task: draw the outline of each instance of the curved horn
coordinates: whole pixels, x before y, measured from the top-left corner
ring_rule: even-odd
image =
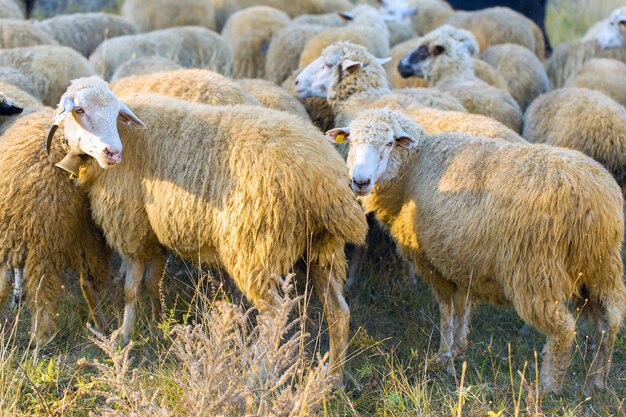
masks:
[[[53,124],[50,129],[46,138],[44,144],[47,154],[49,154],[52,140],[59,126],[55,124]]]
[[[74,108],[74,102],[72,98],[66,95],[61,98],[60,106],[62,109],[61,113],[57,114],[53,119],[53,126],[51,127],[44,143],[47,153],[49,154],[51,143],[54,136],[60,124],[65,118]]]

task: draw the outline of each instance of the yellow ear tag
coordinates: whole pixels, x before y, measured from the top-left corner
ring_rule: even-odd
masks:
[[[339,134],[335,137],[336,143],[341,144],[344,142],[345,136],[346,135],[340,134]]]

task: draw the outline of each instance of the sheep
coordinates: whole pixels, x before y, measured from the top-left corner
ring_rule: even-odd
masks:
[[[550,83],[543,65],[536,55],[526,48],[516,44],[501,44],[490,47],[482,53],[481,58],[495,68],[499,74],[501,74],[508,84],[508,91],[517,102],[523,112],[536,97],[549,91],[550,89]]]
[[[96,70],[106,79],[110,79],[116,69],[125,62],[131,59],[149,56],[158,56],[169,59],[186,68],[203,68],[229,75],[231,71],[231,56],[227,46],[219,35],[205,28],[199,27],[176,27],[142,34],[121,36],[107,40],[98,46],[89,59]]]
[[[232,278],[248,299],[256,305],[266,317],[271,317],[277,294],[274,276],[286,274],[299,259],[307,259],[314,287],[324,302],[331,340],[330,371],[340,384],[348,339],[349,310],[341,292],[346,272],[345,243],[363,243],[366,232],[365,216],[349,187],[346,165],[316,128],[292,115],[256,106],[206,106],[154,95],[128,97],[124,105],[101,80],[93,77],[74,81],[60,102],[63,111],[54,122],[61,123],[69,148],[68,155],[88,154],[89,158],[81,160],[77,182],[89,196],[93,218],[102,229],[108,242],[127,259],[126,306],[121,335],[126,343],[130,337],[145,263],[160,257],[165,248],[202,263],[219,264]],[[98,115],[109,129],[85,132],[77,121],[81,116],[72,110],[79,106],[88,114]],[[137,129],[121,124],[118,131],[110,130],[119,111],[121,120],[146,129]],[[120,164],[123,143],[124,160]]]
[[[575,73],[566,82],[565,87],[580,88],[587,88],[602,92],[616,101],[626,107],[626,77],[626,64],[622,62],[612,59],[600,58],[595,58],[588,61]]]
[[[110,81],[114,82],[122,78],[137,75],[143,75],[161,71],[168,71],[182,69],[184,68],[182,66],[168,59],[157,56],[147,56],[142,58],[132,59],[124,63],[117,68],[113,74]]]
[[[0,67],[8,67],[20,71],[31,79],[38,96],[45,106],[55,106],[72,79],[92,75],[96,72],[84,57],[72,49],[65,46],[41,45],[37,46],[0,50]]]
[[[571,296],[586,298],[595,326],[596,354],[583,392],[587,395],[595,388],[604,388],[607,382],[613,345],[626,313],[626,291],[621,253],[624,225],[623,198],[614,179],[599,163],[576,151],[543,145],[525,146],[455,134],[428,135],[420,126],[404,115],[384,110],[367,110],[346,128],[333,129],[326,134],[333,143],[339,136],[350,145],[348,164],[352,185],[366,211],[372,211],[395,239],[400,255],[412,262],[419,275],[429,283],[440,309],[442,358],[452,358],[466,348],[471,305],[478,302],[512,305],[521,318],[547,335],[541,374],[543,392],[560,392],[575,336],[575,320],[566,305]]]
[[[100,294],[105,287],[109,274],[110,250],[90,216],[86,194],[74,185],[68,175],[54,166],[54,162],[63,157],[66,150],[61,140],[53,144],[48,155],[42,145],[54,114],[53,109],[45,108],[34,113],[20,117],[4,131],[0,139],[0,208],[0,306],[8,295],[13,271],[15,271],[16,287],[20,286],[21,270],[24,269],[24,284],[32,313],[32,335],[39,344],[47,342],[54,334],[57,317],[56,301],[60,294],[63,268],[70,268],[80,274],[80,284],[93,319],[100,329],[106,328],[106,319],[101,309]]]
[[[407,4],[411,7],[417,7],[418,12],[410,17],[411,23],[414,30],[418,35],[424,35],[428,33],[447,22],[450,17],[455,13],[453,9],[445,0],[410,0]]]
[[[437,90],[420,88],[412,89],[391,90],[382,64],[387,61],[378,59],[368,52],[364,47],[347,42],[339,42],[326,48],[321,56],[301,72],[296,79],[296,90],[302,99],[311,96],[326,97],[335,115],[335,125],[345,125],[361,111],[366,108],[376,108],[390,106],[396,108],[419,107],[431,107],[447,110],[465,111],[464,107],[456,100],[450,96]]]
[[[324,132],[334,127],[335,114],[327,100],[322,97],[315,97],[299,98],[296,89],[295,80],[302,70],[297,70],[292,73],[292,75],[284,81],[281,87],[290,94],[298,99],[304,107],[312,123]]]
[[[2,127],[6,121],[12,118],[11,116],[14,116],[23,112],[24,108],[18,103],[13,99],[7,96],[4,92],[2,83],[0,83],[0,127]]]
[[[523,136],[527,141],[575,149],[588,155],[606,167],[611,172],[626,195],[626,130],[626,109],[605,94],[584,88],[563,88],[538,97],[531,105],[525,114]]]
[[[603,49],[626,47],[626,6],[614,9],[608,19],[600,22],[589,30],[582,39],[583,42],[588,41],[597,41],[598,45]]]
[[[127,77],[120,79],[112,85],[113,92],[119,96],[127,96],[145,93],[153,93],[173,97],[192,102],[213,105],[225,105],[240,104],[259,105],[255,97],[233,81],[218,73],[201,69],[179,69],[181,70],[165,71]]]
[[[229,47],[233,58],[233,69],[232,74],[233,78],[265,78],[265,72],[266,56],[270,41],[274,34],[289,24],[290,18],[282,11],[266,6],[257,6],[242,10],[231,15],[221,33],[225,42]]]
[[[380,14],[378,10],[368,5],[361,5],[356,7],[350,12],[345,12],[340,15],[351,22],[345,27],[335,28],[329,29],[313,36],[306,44],[300,55],[299,67],[303,68],[320,56],[324,48],[336,42],[343,41],[350,41],[354,38],[354,43],[361,44],[365,46],[373,55],[381,58],[388,56],[390,48],[389,41],[389,32],[386,25],[384,16]]]
[[[0,81],[10,84],[16,87],[34,97],[39,100],[38,93],[36,88],[34,88],[32,80],[22,72],[14,68],[8,67],[0,67]]]
[[[266,57],[265,70],[265,78],[277,84],[281,84],[288,78],[299,68],[300,55],[306,44],[313,36],[328,29],[320,25],[302,24],[296,23],[296,18],[292,23],[276,32],[270,41]]]
[[[22,10],[18,4],[13,0],[0,0],[0,18],[5,19],[24,19],[24,15]]]
[[[58,45],[54,38],[36,26],[27,21],[10,19],[0,19],[0,48],[9,48],[24,47],[40,45]]]
[[[121,10],[122,16],[135,24],[142,32],[146,32],[178,26],[202,26],[208,29],[217,30],[216,24],[215,11],[210,0],[178,0],[175,2],[168,0],[125,0]]]
[[[106,13],[77,13],[75,14],[61,15],[38,22],[33,25],[38,28],[49,34],[61,45],[70,47],[81,53],[84,57],[89,57],[99,44],[108,39],[119,36],[136,34],[138,31],[135,25],[121,17]]]
[[[309,117],[303,105],[294,97],[285,90],[271,82],[260,79],[241,79],[235,83],[256,98],[259,103],[268,108],[283,111],[300,117],[309,122]]]
[[[452,36],[446,33],[435,30],[423,38],[418,48],[403,58],[398,67],[400,74],[404,77],[416,76],[426,78],[429,86],[433,86],[452,95],[461,102],[468,112],[486,115],[497,120],[518,133],[521,131],[522,115],[521,109],[515,100],[506,92],[493,87],[476,77],[473,70],[471,57],[466,47]]]
[[[11,84],[1,81],[0,82],[0,126],[4,128],[6,122],[15,118],[9,117],[24,112],[24,114],[33,112],[43,107],[42,103],[37,99],[26,92]]]
[[[292,18],[302,14],[321,14],[333,12],[337,12],[349,10],[353,7],[349,0],[211,0],[215,9],[217,24],[217,30],[221,31],[230,15],[238,11],[249,7],[258,6],[269,6],[280,10],[286,13]]]

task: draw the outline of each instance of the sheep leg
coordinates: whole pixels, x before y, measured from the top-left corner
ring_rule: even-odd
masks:
[[[8,296],[12,285],[14,280],[13,269],[6,267],[1,267],[0,284],[0,308]]]
[[[146,286],[151,299],[152,320],[157,322],[161,315],[161,305],[160,292],[161,284],[164,274],[165,264],[164,255],[158,255],[148,263],[146,274]]]
[[[125,286],[124,290],[125,296],[125,306],[122,326],[119,330],[122,335],[122,342],[124,345],[129,343],[131,334],[136,318],[137,304],[140,294],[143,275],[145,268],[145,263],[141,261],[132,259],[127,259],[127,269],[125,279]]]
[[[315,262],[311,264],[310,271],[314,288],[318,296],[324,305],[324,310],[329,329],[330,341],[330,371],[333,376],[335,386],[340,386],[343,382],[343,376],[346,353],[348,345],[350,312],[349,308],[343,295],[343,290],[335,274],[331,268],[321,266],[321,265]]]
[[[32,312],[32,322],[31,324],[32,334],[38,345],[45,344],[51,340],[55,333],[56,329],[57,305],[56,301],[60,292],[60,275],[55,272],[43,273],[44,269],[36,260],[34,267],[32,259],[27,260],[26,275],[29,279],[25,280],[26,288]],[[37,259],[36,255],[32,257]]]
[[[80,273],[80,284],[83,296],[88,306],[92,318],[99,330],[104,331],[109,323],[102,309],[100,292],[97,289],[93,278],[85,273]]]
[[[351,288],[358,279],[358,274],[367,258],[367,246],[363,245],[353,247],[352,253],[346,286],[347,288]]]
[[[20,303],[22,295],[22,284],[23,272],[21,268],[13,268],[14,280],[14,285],[12,303],[12,309],[15,310],[17,309]]]
[[[126,261],[122,258],[119,269],[115,276],[114,275],[113,282],[115,286],[124,282],[127,269],[127,265]]]
[[[452,350],[453,356],[457,356],[466,350],[468,346],[468,342],[467,338],[469,331],[469,321],[471,314],[471,302],[469,299],[469,294],[465,291],[459,289],[455,292],[453,300],[454,304],[454,344]]]

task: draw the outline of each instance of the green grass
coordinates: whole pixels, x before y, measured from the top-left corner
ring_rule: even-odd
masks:
[[[546,30],[553,46],[555,46],[562,42],[571,41],[581,38],[590,27],[595,23],[600,20],[608,18],[612,10],[625,5],[624,0],[548,0],[546,23]]]

